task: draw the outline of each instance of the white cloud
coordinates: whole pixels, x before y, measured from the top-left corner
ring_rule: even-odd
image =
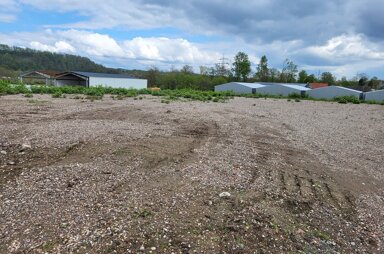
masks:
[[[151,37],[147,38],[141,37],[137,37],[130,40],[118,41],[108,35],[75,29],[53,31],[49,29],[36,33],[26,33],[0,34],[0,40],[11,45],[24,46],[39,50],[42,50],[59,53],[75,53],[105,62],[112,63],[111,59],[118,59],[119,64],[125,60],[126,64],[125,68],[129,68],[130,60],[135,60],[142,64],[141,68],[147,68],[149,63],[152,65],[166,66],[175,65],[180,66],[186,64],[197,66],[204,64],[214,63],[221,56],[217,52],[199,48],[199,45],[192,43],[185,39],[174,39],[163,37]]]
[[[58,53],[75,53],[76,51],[74,47],[68,43],[64,41],[58,41],[52,46],[41,43],[37,41],[33,41],[30,43],[30,47],[37,50],[48,51]]]
[[[19,11],[18,5],[15,1],[11,0],[0,0],[0,23],[2,22],[6,23],[10,23],[16,20],[17,16],[17,12]]]
[[[308,53],[315,55],[325,58],[336,59],[347,59],[350,61],[360,61],[364,59],[379,60],[384,59],[384,50],[380,48],[375,44],[366,39],[362,34],[354,34],[350,35],[344,34],[339,36],[331,38],[325,45],[308,47],[306,50]]]

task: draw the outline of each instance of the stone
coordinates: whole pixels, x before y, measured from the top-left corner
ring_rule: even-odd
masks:
[[[227,198],[231,196],[232,195],[228,192],[223,192],[219,194],[219,197],[223,198]]]
[[[8,154],[7,153],[6,151],[2,150],[0,153],[4,155]]]
[[[33,147],[29,144],[26,143],[22,144],[20,152],[31,149]]]

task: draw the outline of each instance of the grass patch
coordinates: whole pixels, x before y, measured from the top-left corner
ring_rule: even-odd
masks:
[[[28,103],[35,104],[43,104],[50,103],[50,101],[42,100],[30,99],[29,98]]]
[[[315,230],[312,232],[314,236],[323,240],[324,240],[328,241],[332,239],[330,235],[327,233],[319,230]]]

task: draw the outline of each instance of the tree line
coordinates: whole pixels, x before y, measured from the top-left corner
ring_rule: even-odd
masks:
[[[254,71],[252,68],[251,63],[247,54],[243,52],[238,52],[231,63],[225,64],[216,64],[212,67],[204,66],[200,66],[199,70],[195,70],[191,65],[185,65],[180,69],[171,68],[171,71],[161,71],[155,65],[146,70],[131,70],[108,68],[92,61],[88,58],[67,54],[62,54],[17,47],[12,47],[0,44],[0,77],[16,77],[22,72],[33,70],[49,70],[66,71],[71,70],[82,71],[126,74],[138,78],[146,78],[150,87],[159,87],[165,89],[188,88],[203,90],[213,90],[215,85],[221,84],[234,81],[251,82],[273,82],[296,83],[305,83],[324,82],[333,85],[339,85],[365,91],[382,88],[383,82],[376,77],[369,78],[367,74],[358,74],[349,80],[345,77],[338,79],[330,72],[323,72],[317,77],[313,74],[309,74],[304,70],[299,70],[297,65],[291,59],[286,59],[281,70],[269,66],[267,57],[265,55],[261,57]]]

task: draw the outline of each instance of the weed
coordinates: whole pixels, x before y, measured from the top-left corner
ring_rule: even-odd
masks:
[[[302,100],[298,99],[295,99],[295,102],[300,102]]]
[[[51,101],[37,100],[33,99],[29,99],[28,102],[32,104],[43,104],[48,103]]]
[[[23,96],[27,98],[32,98],[33,96],[33,94],[31,93],[27,93]]]
[[[331,240],[331,236],[327,233],[319,230],[315,230],[312,232],[314,236],[320,238],[320,239],[328,241]]]
[[[63,95],[61,91],[56,91],[56,92],[52,94],[52,98],[59,98],[63,96],[61,95]]]
[[[49,241],[45,243],[41,246],[41,248],[43,251],[44,252],[52,252],[54,250],[55,244],[54,242],[50,241]]]
[[[146,208],[142,208],[144,209],[141,209],[137,211],[135,211],[135,216],[138,218],[146,218],[152,215],[152,212]]]

